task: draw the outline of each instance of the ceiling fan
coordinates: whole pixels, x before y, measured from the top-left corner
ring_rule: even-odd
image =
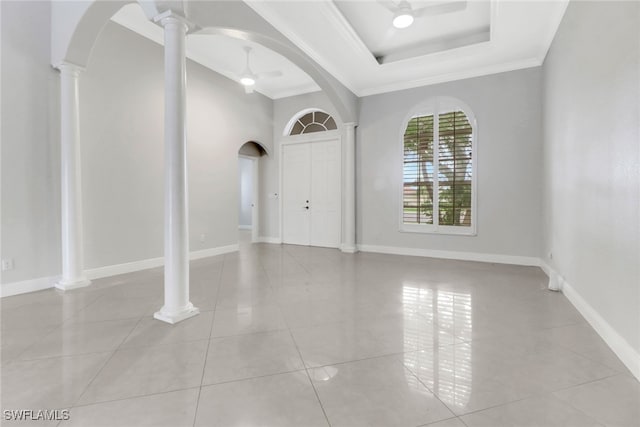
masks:
[[[239,79],[240,83],[244,86],[246,93],[253,93],[254,88],[257,81],[261,79],[267,78],[278,77],[282,76],[282,72],[278,70],[274,71],[258,73],[254,73],[251,68],[249,63],[250,59],[250,55],[252,51],[252,48],[248,46],[244,46],[243,49],[246,53],[246,63],[244,71],[239,75]]]
[[[394,14],[392,23],[395,28],[401,29],[409,27],[413,23],[416,18],[424,16],[435,16],[460,11],[466,9],[467,5],[467,1],[434,1],[430,4],[422,8],[414,10],[411,5],[407,0],[402,0],[398,3],[391,0],[378,0],[378,2]]]

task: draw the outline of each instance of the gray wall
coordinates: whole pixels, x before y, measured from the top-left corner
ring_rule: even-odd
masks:
[[[86,71],[80,76],[81,136],[86,269],[159,257],[163,255],[163,48],[113,23],[109,23],[98,39]],[[2,273],[2,284],[54,276],[60,274],[59,101],[58,73],[50,67],[50,2],[3,2],[2,14],[2,257],[15,259],[15,270]],[[257,141],[272,150],[273,101],[259,94],[246,95],[241,86],[188,60],[188,130],[191,251],[237,244],[238,214],[238,150],[246,141]]]
[[[14,282],[48,275],[58,272],[60,263],[60,220],[58,116],[58,74],[50,66],[50,2],[16,2],[0,1],[2,18],[1,47],[1,142],[2,176],[1,201],[2,259],[14,259],[15,269],[2,272],[2,283]]]
[[[636,350],[640,352],[640,141],[639,129],[640,63],[640,2],[627,2],[571,2],[544,64],[544,218],[544,259],[556,269],[588,304]]]
[[[163,250],[163,52],[162,47],[111,22],[103,31],[96,44],[81,86],[82,126],[83,189],[85,213],[85,235],[86,267],[91,268],[163,256]],[[237,243],[238,217],[238,149],[248,141],[259,141],[268,147],[272,147],[272,100],[256,93],[248,96],[239,85],[189,60],[187,70],[187,106],[190,218],[190,246],[192,251],[229,245]],[[199,241],[204,233],[205,242]]]
[[[357,129],[357,204],[358,220],[357,239],[359,244],[396,247],[538,257],[540,252],[542,143],[541,126],[541,68],[528,69],[362,98],[359,125]],[[402,157],[400,149],[403,121],[412,108],[433,96],[448,96],[457,98],[469,106],[477,119],[478,177],[477,236],[451,236],[399,232],[399,209],[401,198],[398,177],[402,167]]]

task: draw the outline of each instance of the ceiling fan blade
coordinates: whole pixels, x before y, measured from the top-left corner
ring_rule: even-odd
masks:
[[[275,71],[265,72],[259,73],[257,74],[258,78],[271,78],[280,77],[283,75],[282,71],[276,70]]]
[[[198,35],[216,35],[220,34],[220,31],[216,29],[212,28],[202,28],[188,34],[189,36]]]
[[[395,2],[391,0],[377,0],[377,2],[390,11],[394,13],[398,10],[398,4]]]
[[[454,2],[444,3],[425,7],[414,11],[414,15],[417,17],[422,16],[433,16],[451,13],[461,11],[467,9],[467,1],[456,1]]]

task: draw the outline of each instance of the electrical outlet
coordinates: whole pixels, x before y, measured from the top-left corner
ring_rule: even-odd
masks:
[[[1,263],[2,265],[2,271],[14,270],[14,260],[12,259],[3,259]]]
[[[206,239],[206,234],[201,234],[200,237],[200,242],[204,243]]]

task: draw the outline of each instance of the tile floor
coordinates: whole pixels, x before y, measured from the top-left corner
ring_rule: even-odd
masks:
[[[511,426],[640,426],[640,385],[562,294],[546,291],[546,276],[537,268],[361,253],[352,256],[329,249],[242,243],[240,252],[193,262],[191,266],[191,301],[203,311],[199,316],[173,326],[154,320],[150,315],[162,305],[162,269],[155,269],[94,281],[90,287],[64,294],[51,290],[2,299],[1,409],[70,409],[70,420],[59,423],[36,421],[37,426],[327,426],[432,426],[436,427]]]

